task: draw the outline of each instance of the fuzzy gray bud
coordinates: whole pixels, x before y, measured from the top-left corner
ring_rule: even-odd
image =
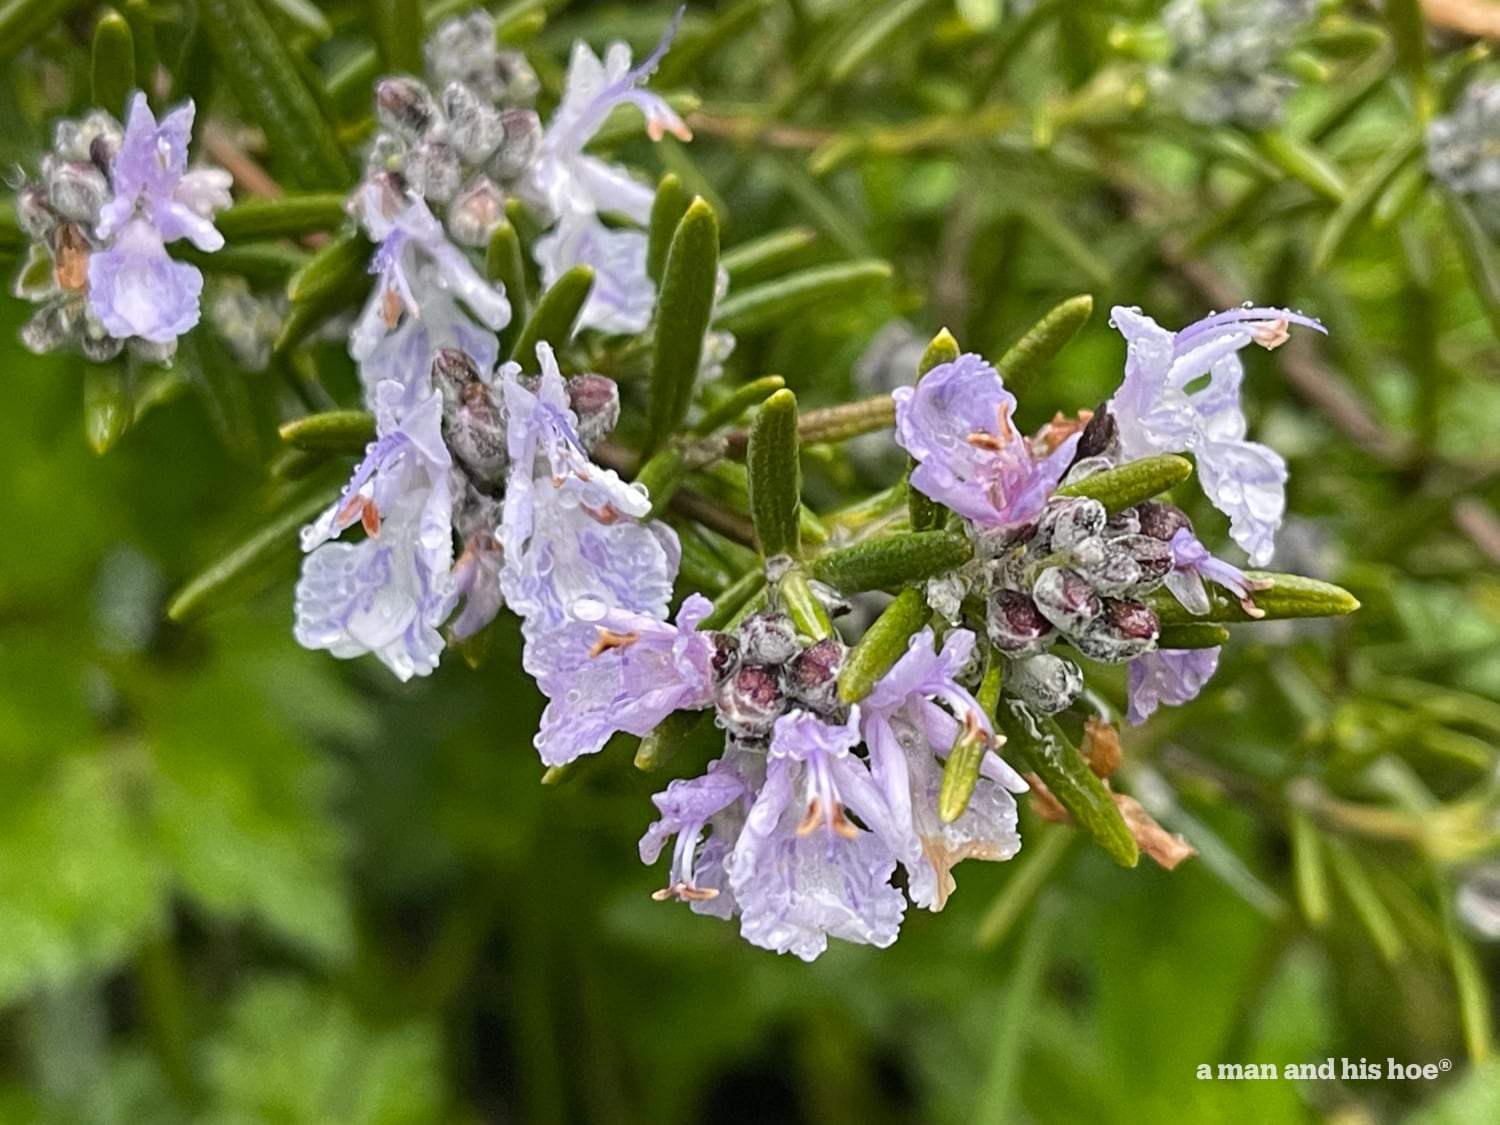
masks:
[[[1015,590],[997,589],[989,595],[987,611],[987,634],[992,644],[1003,653],[1015,658],[1042,652],[1054,640],[1054,627],[1040,612],[1030,597]]]
[[[567,389],[571,406],[577,418],[579,440],[589,450],[611,432],[618,421],[620,410],[619,391],[613,380],[599,374],[580,374],[567,380]]]
[[[1008,690],[1034,709],[1044,714],[1055,714],[1068,708],[1082,691],[1084,682],[1081,671],[1072,662],[1051,654],[1041,654],[1012,663],[1008,668],[1006,686]]]
[[[786,667],[784,674],[785,687],[792,698],[817,713],[830,716],[841,708],[837,690],[837,679],[844,657],[844,646],[839,640],[829,637],[796,654]]]
[[[738,634],[742,659],[748,664],[778,666],[792,659],[801,649],[793,623],[787,615],[771,612],[760,612],[747,617],[740,625]]]
[[[1037,577],[1032,589],[1032,597],[1039,611],[1061,631],[1070,634],[1081,632],[1090,625],[1102,610],[1102,603],[1087,580],[1070,568],[1052,567],[1045,570]]]

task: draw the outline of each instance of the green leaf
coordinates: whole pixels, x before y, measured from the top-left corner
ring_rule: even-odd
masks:
[[[1325,841],[1330,868],[1336,880],[1340,884],[1379,954],[1389,964],[1393,964],[1402,958],[1406,948],[1406,944],[1395,921],[1381,898],[1365,868],[1351,850],[1338,838],[1330,836]]]
[[[1342,203],[1348,193],[1348,186],[1342,172],[1316,148],[1305,141],[1280,131],[1260,133],[1257,139],[1261,152],[1289,176],[1303,183],[1317,193],[1337,204]]]
[[[1093,297],[1086,294],[1066,299],[1055,306],[1028,330],[1001,358],[998,366],[1008,390],[1017,393],[1039,374],[1074,336],[1080,331],[1092,313]]]
[[[658,300],[649,405],[650,449],[659,449],[680,429],[687,414],[700,365],[704,338],[713,310],[717,280],[719,226],[712,208],[699,197],[690,204],[678,224],[667,252]]]
[[[215,216],[215,224],[228,242],[242,242],[289,237],[296,238],[310,233],[336,230],[344,226],[348,218],[345,208],[346,196],[341,193],[298,193],[272,199],[251,199],[238,202]],[[366,261],[370,252],[368,243],[355,235],[355,240],[364,245]]]
[[[962,729],[944,766],[938,801],[939,820],[947,825],[957,820],[967,807],[977,783],[985,754],[992,748],[987,738],[971,737],[967,729]],[[992,714],[1000,697],[1003,662],[992,652],[976,700],[986,712]]]
[[[95,26],[92,48],[92,91],[94,105],[105,107],[115,114],[123,113],[130,93],[136,86],[135,51],[132,30],[126,19],[113,9],[106,9],[100,16]]]
[[[699,629],[705,631],[726,629],[763,589],[765,582],[763,571],[758,567],[743,575],[714,600],[714,609],[699,623]]]
[[[320,42],[330,39],[334,31],[327,19],[311,0],[266,0],[271,8],[277,13],[292,27],[313,37]]]
[[[815,641],[821,641],[833,635],[833,626],[826,609],[813,593],[807,579],[806,573],[799,567],[791,567],[777,584],[778,597],[781,607],[791,619],[800,634]]]
[[[857,703],[870,693],[876,683],[906,651],[909,641],[931,620],[931,611],[922,592],[914,587],[907,587],[886,608],[847,654],[839,676],[839,696],[846,703]]]
[[[634,766],[641,771],[656,770],[676,759],[691,756],[694,760],[711,758],[723,745],[724,737],[714,721],[714,711],[710,709],[697,711],[679,711],[671,714],[649,734],[642,738],[634,759]]]
[[[943,506],[910,485],[910,476],[916,465],[915,459],[908,456],[906,477],[908,513],[912,530],[921,532],[939,528],[945,523],[947,512]],[[961,353],[960,345],[948,330],[943,328],[928,344],[919,362],[916,376],[918,381],[936,366],[955,361]]]
[[[868,5],[869,17],[849,38],[845,47],[833,61],[828,73],[829,80],[836,85],[841,85],[855,75],[862,72],[884,55],[894,50],[916,20],[924,15],[934,0],[896,0],[881,6]]]
[[[796,397],[789,389],[776,391],[765,403],[751,426],[747,450],[749,505],[762,555],[767,558],[783,555],[797,556],[800,552],[800,525],[799,521],[801,482]]]
[[[654,199],[649,222],[647,272],[653,282],[661,282],[671,243],[689,205],[687,194],[678,176],[669,173],[661,179]]]
[[[1405,137],[1394,140],[1347,195],[1325,222],[1316,240],[1311,269],[1320,272],[1327,268],[1359,223],[1370,213],[1377,199],[1394,177],[1421,154],[1424,135],[1421,130],[1410,130]]]
[[[746,411],[763,403],[771,394],[785,386],[785,381],[781,375],[768,375],[737,387],[715,406],[706,411],[703,417],[692,430],[699,436],[710,434],[724,426],[732,424]]]
[[[973,545],[966,536],[942,531],[927,531],[892,536],[837,549],[818,556],[809,564],[812,575],[845,593],[889,588],[908,582],[918,582],[960,566],[973,556]]]
[[[341,453],[360,454],[375,437],[375,419],[369,412],[361,410],[340,410],[309,415],[286,422],[278,428],[282,442],[297,449]]]
[[[525,324],[528,318],[528,300],[523,252],[515,227],[508,221],[502,220],[492,233],[486,250],[485,273],[488,280],[499,282],[503,286],[512,311],[512,324]]]
[[[1156,614],[1163,627],[1218,622],[1236,623],[1249,621],[1344,616],[1357,610],[1361,605],[1354,596],[1339,586],[1302,576],[1253,570],[1244,572],[1253,581],[1267,581],[1271,586],[1253,593],[1253,603],[1263,614],[1258,618],[1245,612],[1237,599],[1215,583],[1206,583],[1211,607],[1207,616],[1193,616],[1168,593],[1159,591],[1144,599]]]
[[[155,74],[159,65],[154,17],[150,7],[150,0],[125,0],[123,12],[131,28],[135,56],[134,71],[137,76]]]
[[[84,0],[11,0],[0,6],[0,59],[10,58],[33,39],[53,28],[72,10],[83,6]],[[111,107],[117,113],[121,107]]]
[[[595,275],[591,267],[579,265],[568,270],[540,297],[532,314],[523,327],[514,344],[509,359],[519,363],[526,372],[537,373],[540,369],[536,353],[536,344],[546,341],[556,349],[565,345],[572,337],[574,327],[593,287]]]
[[[1087,762],[1050,718],[1036,719],[1024,705],[1014,700],[1002,699],[996,714],[997,724],[1007,737],[1005,752],[1027,769],[1037,774],[1086,834],[1122,867],[1135,867],[1138,861],[1139,849],[1108,789],[1090,770]]]
[[[336,500],[337,492],[332,487],[323,486],[309,489],[290,505],[225,552],[220,558],[186,583],[167,604],[166,615],[172,621],[182,623],[208,612],[220,604],[246,579],[257,578],[279,559],[295,556],[298,550],[296,532]]]
[[[719,305],[713,324],[719,329],[738,334],[754,332],[773,325],[818,303],[836,300],[851,300],[887,282],[892,274],[892,267],[884,261],[866,260],[835,265],[811,268],[727,296]]]
[[[0,803],[6,853],[26,860],[0,865],[0,923],[6,935],[6,955],[0,959],[0,1004],[8,1007],[35,990],[62,988],[90,975],[105,973],[126,959],[141,942],[164,928],[169,910],[167,876],[135,800],[128,753],[64,754],[24,784],[9,784]]]
[[[1430,119],[1435,107],[1435,97],[1429,73],[1426,20],[1419,0],[1388,0],[1385,9],[1391,28],[1392,39],[1396,48],[1398,65],[1406,71],[1415,92],[1419,120],[1423,123]]]
[[[783,265],[817,240],[817,232],[811,228],[797,227],[774,232],[732,247],[722,254],[720,264],[729,276],[731,288],[739,288],[752,278]]]
[[[133,406],[128,368],[124,363],[118,361],[107,364],[84,364],[83,396],[85,437],[94,452],[101,455],[109,451],[129,429],[133,421]]]
[[[652,516],[658,515],[665,507],[681,481],[684,470],[683,452],[677,447],[670,447],[657,453],[646,462],[635,475],[635,483],[644,487],[652,503]]]
[[[307,84],[287,44],[271,26],[258,0],[198,0],[199,24],[216,58],[223,76],[245,113],[261,125],[280,166],[289,180],[304,187],[343,188],[351,182],[351,168],[317,98]]]
[[[1057,489],[1056,495],[1088,497],[1099,501],[1111,513],[1119,512],[1156,496],[1187,480],[1192,473],[1192,464],[1184,458],[1171,454],[1163,454],[1146,458],[1099,472]]]
[[[325,297],[341,295],[350,290],[354,282],[365,273],[373,251],[371,244],[360,234],[355,232],[343,235],[331,241],[316,253],[287,283],[287,297],[295,303],[311,303]]]
[[[1331,918],[1327,870],[1323,857],[1317,828],[1307,813],[1293,806],[1288,812],[1295,890],[1304,915],[1310,925],[1317,930],[1323,928]]]
[[[1163,625],[1157,643],[1158,650],[1181,650],[1219,647],[1229,640],[1229,631],[1220,625],[1197,621],[1186,623]]]
[[[1500,339],[1500,257],[1488,232],[1468,204],[1456,193],[1443,189],[1441,194],[1462,260],[1474,292],[1490,323],[1492,332]]]
[[[417,0],[372,0],[370,6],[373,10],[377,46],[386,71],[420,76],[425,72],[422,47],[424,37],[421,7]]]

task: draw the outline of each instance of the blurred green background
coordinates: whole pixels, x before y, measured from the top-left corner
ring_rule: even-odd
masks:
[[[164,620],[169,595],[285,500],[268,471],[287,394],[272,375],[189,365],[135,404],[136,424],[102,457],[85,441],[82,364],[20,350],[21,301],[0,304],[5,431],[0,460],[0,1122],[701,1123],[1500,1121],[1500,1072],[1490,1060],[1500,904],[1494,872],[1500,696],[1500,276],[1492,237],[1424,171],[1421,130],[1491,67],[1487,42],[1424,22],[1416,0],[1322,5],[1279,66],[1300,79],[1281,125],[1202,124],[1185,119],[1154,3],[736,0],[691,4],[656,87],[696,97],[693,144],[626,142],[621,152],[649,176],[672,170],[719,207],[728,248],[789,225],[809,232],[789,265],[879,256],[895,267],[879,294],[815,307],[739,340],[732,377],[781,372],[810,406],[848,399],[855,361],[893,318],[994,357],[1058,299],[1093,293],[1095,318],[1023,400],[1024,425],[1097,404],[1118,384],[1125,350],[1104,309],[1138,304],[1173,328],[1245,298],[1321,315],[1331,334],[1246,358],[1252,431],[1291,461],[1290,519],[1277,565],[1346,584],[1365,604],[1350,622],[1258,629],[1234,640],[1203,698],[1127,734],[1123,785],[1202,852],[1175,872],[1118,869],[1066,829],[1023,818],[1024,851],[1008,865],[965,864],[944,914],[910,913],[894,949],[834,947],[813,966],[746,947],[732,927],[650,899],[663,877],[635,857],[662,776],[636,774],[625,738],[563,785],[543,787],[530,739],[542,703],[520,671],[515,623],[503,615],[479,668],[452,657],[432,679],[400,686],[374,661],[343,663],[297,648],[290,635],[294,543],[242,595],[184,626]],[[10,0],[0,24],[18,29],[0,94],[0,163],[32,170],[55,118],[85,106],[93,4]],[[511,4],[552,105],[571,41],[654,43],[673,4]],[[319,75],[346,73],[392,4],[255,0]],[[256,147],[195,34],[190,0],[136,0],[201,113]],[[1201,1081],[1198,1064],[1322,1062],[1326,1057],[1453,1064],[1437,1081]],[[808,496],[819,505],[890,483],[889,458],[810,449]],[[336,85],[331,111],[355,147],[370,115],[365,83]],[[346,405],[357,395],[336,340],[315,349],[322,379]]]

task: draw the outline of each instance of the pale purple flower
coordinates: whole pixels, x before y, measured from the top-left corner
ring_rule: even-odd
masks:
[[[610,229],[592,212],[566,211],[553,231],[536,241],[533,251],[544,288],[552,286],[568,269],[585,264],[594,271],[594,283],[578,319],[578,325],[613,334],[632,334],[642,331],[650,322],[656,304],[656,289],[646,273],[648,238],[642,231],[631,229]]]
[[[967,354],[932,369],[914,386],[894,390],[897,442],[919,462],[911,474],[911,486],[986,530],[1024,525],[1037,518],[1067,469],[1079,437],[1072,435],[1049,454],[1037,458],[1030,441],[1011,423],[1017,399],[1004,388],[1002,375],[977,355]]]
[[[851,753],[860,741],[858,706],[852,708],[847,722],[836,726],[802,710],[777,719],[768,752],[766,775],[734,848],[724,862],[740,913],[742,936],[753,944],[811,961],[825,950],[829,936],[884,948],[895,942],[906,904],[903,895],[889,883],[899,857],[890,842],[904,840],[908,830],[898,822],[865,762]],[[857,827],[845,813],[847,808],[867,827]]]
[[[725,868],[725,862],[738,840],[755,796],[765,780],[765,755],[731,743],[723,756],[709,765],[704,775],[696,778],[675,780],[651,799],[661,814],[638,843],[643,864],[655,864],[670,837],[676,836],[666,887],[653,895],[659,902],[671,897],[687,902],[695,912],[729,919],[739,910]]]
[[[689,595],[678,613],[675,626],[649,615],[613,607],[590,597],[574,602],[568,623],[537,635],[527,648],[530,667],[549,703],[534,741],[545,765],[562,766],[582,755],[598,752],[615,732],[645,736],[677,709],[701,709],[712,704],[715,686],[713,637],[697,630],[698,623],[712,610],[712,603],[700,595]]]
[[[120,340],[135,337],[163,345],[172,342],[200,322],[203,278],[197,267],[171,259],[159,234],[147,219],[137,218],[125,223],[110,248],[91,254],[88,265],[88,298],[91,309],[110,336]]]
[[[1142,724],[1160,705],[1176,706],[1195,699],[1216,670],[1221,649],[1215,647],[1206,649],[1160,650],[1146,653],[1130,663],[1129,668],[1127,720],[1134,725]]]
[[[509,607],[523,618],[523,634],[528,642],[523,665],[535,675],[537,639],[571,621],[573,605],[591,597],[608,606],[665,620],[680,553],[675,533],[664,525],[644,522],[651,506],[645,490],[592,463],[578,436],[577,421],[551,347],[542,342],[536,350],[543,371],[533,390],[521,381],[518,365],[508,364],[499,375],[507,412],[507,444],[511,461],[500,538],[506,555],[501,584]]]
[[[1290,323],[1325,331],[1316,321],[1286,309],[1246,307],[1209,316],[1173,335],[1137,309],[1115,307],[1110,321],[1129,343],[1124,381],[1109,405],[1119,429],[1121,455],[1128,460],[1163,453],[1192,452],[1206,496],[1231,519],[1231,536],[1258,566],[1270,561],[1274,536],[1284,517],[1287,468],[1281,457],[1267,446],[1246,440],[1246,423],[1239,400],[1244,371],[1237,352],[1253,342],[1272,349],[1285,341]]]
[[[326,649],[342,659],[372,652],[402,680],[434,671],[444,644],[438,628],[452,611],[456,598],[452,586],[451,457],[442,439],[442,398],[435,390],[404,415],[396,414],[407,393],[398,383],[385,383],[378,389],[376,438],[338,501],[302,532],[302,548],[308,552],[296,593],[295,638],[307,648]],[[368,538],[356,544],[330,542],[356,521],[363,524]]]
[[[931,628],[925,628],[910,640],[908,649],[860,705],[862,735],[869,751],[870,768],[896,824],[909,825],[907,839],[895,850],[908,872],[908,889],[914,903],[930,910],[941,910],[954,887],[951,868],[965,858],[1006,861],[1020,849],[1014,793],[1026,792],[1029,786],[992,748],[983,755],[980,776],[968,806],[956,821],[944,825],[937,811],[945,760],[961,736],[996,744],[992,723],[976,700],[955,678],[973,653],[975,638],[969,630],[951,630],[939,651]]]
[[[1205,579],[1217,583],[1236,597],[1249,616],[1261,617],[1264,613],[1253,604],[1253,593],[1269,586],[1269,581],[1251,579],[1240,569],[1211,555],[1189,527],[1177,529],[1170,541],[1173,558],[1173,568],[1166,578],[1166,586],[1180,604],[1191,613],[1201,616],[1208,613],[1212,607],[1204,583]]]
[[[198,323],[203,279],[196,267],[170,259],[164,244],[184,237],[204,252],[221,249],[224,240],[211,221],[215,210],[229,205],[231,177],[221,169],[186,171],[187,151],[195,109],[191,100],[174,109],[158,124],[142,93],[133,98],[123,136],[109,167],[113,197],[101,207],[94,235],[113,244],[90,255],[88,270],[88,304],[109,335],[119,339],[137,337],[156,344],[169,344]]]
[[[482,371],[491,368],[499,354],[494,332],[508,325],[512,312],[502,286],[485,281],[463,251],[449,241],[443,227],[423,200],[395,191],[387,180],[378,176],[360,186],[353,208],[371,239],[379,243],[369,270],[378,276],[376,287],[350,334],[349,351],[360,367],[368,398],[382,381],[392,378],[408,389],[408,403],[426,394],[432,356],[441,348],[452,347],[469,353]]]
[[[602,61],[581,41],[574,46],[562,99],[518,188],[520,195],[557,229],[537,243],[533,251],[546,285],[574,266],[587,265],[595,271],[595,286],[579,318],[579,326],[614,333],[637,333],[648,325],[655,302],[655,288],[646,272],[646,236],[638,230],[614,230],[602,224],[600,214],[615,214],[643,226],[649,221],[654,192],[622,168],[583,152],[615,107],[632,102],[644,113],[650,138],[657,141],[668,132],[685,141],[692,136],[683,121],[659,96],[641,88],[668,49],[678,23],[675,17],[657,47],[641,65],[632,69],[630,48],[621,42],[610,45]]]

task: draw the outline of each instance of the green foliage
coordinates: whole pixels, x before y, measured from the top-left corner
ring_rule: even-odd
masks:
[[[659,185],[648,259],[669,290],[645,338],[585,338],[559,350],[564,367],[616,377],[626,406],[620,471],[640,470],[725,626],[775,595],[824,630],[808,578],[895,593],[844,663],[840,694],[856,703],[934,617],[919,586],[967,553],[937,508],[901,487],[888,398],[850,378],[870,338],[897,317],[934,342],[920,369],[972,350],[998,363],[1020,398],[1020,429],[1100,404],[1118,386],[1125,345],[1090,309],[1135,304],[1171,327],[1251,298],[1320,315],[1331,332],[1246,359],[1252,433],[1288,458],[1293,519],[1275,566],[1327,582],[1276,575],[1259,624],[1216,588],[1209,622],[1159,601],[1164,644],[1222,648],[1221,669],[1197,703],[1123,732],[1125,761],[1110,783],[1200,852],[1172,873],[1141,863],[1118,809],[1077,752],[1074,720],[1002,728],[1079,826],[1045,824],[1022,804],[1023,851],[1007,864],[964,863],[942,916],[912,910],[892,950],[839,947],[810,967],[745,947],[733,929],[650,900],[665,875],[634,856],[656,791],[715,756],[723,738],[707,714],[678,716],[636,746],[624,737],[547,788],[530,742],[541,710],[508,622],[426,682],[397,685],[378,668],[301,651],[289,638],[296,528],[332,498],[371,433],[337,326],[368,293],[369,241],[349,230],[343,200],[371,130],[370,85],[388,66],[420,67],[419,34],[467,3],[9,0],[0,4],[0,159],[32,170],[56,119],[146,84],[156,109],[193,95],[199,124],[285,193],[246,181],[218,223],[230,245],[198,258],[210,290],[241,273],[260,297],[289,299],[269,370],[247,374],[207,329],[168,368],[31,357],[15,346],[20,304],[0,308],[9,429],[0,462],[0,1121],[63,1123],[813,1122],[1484,1121],[1497,1117],[1492,1017],[1496,947],[1476,940],[1458,897],[1495,850],[1500,699],[1500,504],[1493,436],[1499,429],[1500,256],[1478,208],[1429,180],[1424,129],[1470,79],[1492,76],[1486,52],[1423,23],[1425,4],[1327,5],[1299,51],[1306,80],[1275,129],[1187,124],[1159,88],[1161,4],[753,0],[691,5],[655,85],[690,113],[694,143],[647,145],[633,109],[610,121],[598,144]],[[674,5],[523,0],[496,5],[503,40],[529,50],[551,110],[572,40],[650,48]],[[515,316],[504,342],[532,369],[535,341],[567,336],[592,283],[575,273],[541,294],[526,252],[537,233],[518,212],[475,260],[507,285]],[[1199,1082],[1199,1063],[1321,1061],[1326,1056],[1456,1063],[1435,1082]],[[1115,508],[1167,490],[1215,543],[1224,530],[1179,458],[1158,458],[1082,482]],[[944,814],[963,808],[983,756],[965,743],[944,778]],[[0,209],[0,266],[19,274],[28,248],[8,199]],[[803,560],[768,593],[751,534]],[[738,336],[722,375],[699,377],[706,330]],[[1090,667],[1097,710],[1123,710],[1124,675]]]

